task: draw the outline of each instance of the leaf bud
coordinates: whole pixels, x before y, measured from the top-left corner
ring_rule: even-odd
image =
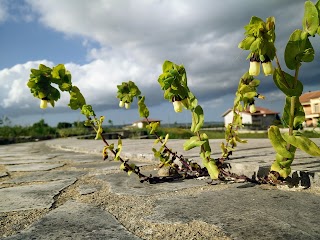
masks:
[[[256,112],[256,108],[254,104],[253,104],[252,105],[251,104],[249,109],[250,113],[255,113]]]
[[[125,103],[121,100],[119,103],[119,107],[121,108],[125,106]]]
[[[260,59],[258,55],[257,54],[253,54],[251,58],[250,59],[249,75],[254,76],[258,76],[260,73]]]
[[[175,112],[182,112],[183,108],[183,105],[181,101],[175,101],[174,100],[173,105]]]
[[[131,109],[130,108],[131,103],[127,103],[126,101],[125,106],[125,108],[127,109]]]
[[[256,94],[258,95],[256,97],[260,99],[263,99],[264,101],[265,98],[266,97],[260,94]]]
[[[46,109],[47,107],[47,102],[49,101],[42,99],[41,98],[40,105],[41,110],[42,109]]]
[[[274,70],[271,61],[267,61],[269,62],[263,62],[262,65],[263,71],[266,77],[267,76],[272,75]]]

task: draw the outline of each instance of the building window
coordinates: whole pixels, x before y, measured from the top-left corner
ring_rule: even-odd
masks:
[[[315,103],[313,109],[314,110],[313,113],[319,113],[320,111],[319,107],[319,103]]]

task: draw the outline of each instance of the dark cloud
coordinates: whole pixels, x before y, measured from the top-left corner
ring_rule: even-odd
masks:
[[[107,1],[63,0],[49,0],[45,1],[25,0],[41,24],[69,36],[79,36],[85,40],[94,41],[100,44],[100,48],[88,48],[88,63],[84,65],[69,64],[75,80],[90,102],[94,103],[98,110],[113,109],[118,105],[116,97],[116,85],[129,80],[135,81],[147,97],[150,106],[157,107],[163,101],[161,92],[157,82],[161,69],[162,62],[167,59],[182,64],[186,67],[191,89],[202,102],[214,105],[217,111],[223,112],[228,105],[232,104],[232,99],[240,78],[247,70],[249,63],[245,60],[248,53],[237,48],[238,44],[242,39],[244,31],[243,26],[248,23],[253,14],[264,19],[269,16],[275,16],[276,20],[277,41],[276,45],[280,59],[282,59],[284,49],[287,41],[292,31],[297,28],[301,28],[301,21],[303,14],[304,0],[254,0],[244,0],[240,1],[228,0],[221,1],[203,0],[174,1],[168,0],[141,1],[111,0]],[[319,88],[319,57],[316,56],[315,62],[301,67],[301,79],[305,83],[308,89]],[[279,94],[271,78],[260,75],[261,85],[259,92],[275,99]],[[319,44],[314,41],[315,49],[319,49]],[[226,103],[223,98],[231,99],[231,103]]]

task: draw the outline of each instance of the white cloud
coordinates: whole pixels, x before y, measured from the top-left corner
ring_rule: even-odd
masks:
[[[7,18],[8,16],[7,9],[8,11],[7,5],[7,1],[5,0],[0,0],[0,23],[4,22]]]
[[[0,92],[0,106],[3,108],[9,108],[13,107],[17,109],[17,115],[20,108],[27,108],[34,104],[34,102],[29,90],[26,84],[29,78],[31,68],[38,68],[39,63],[45,64],[49,66],[53,66],[51,62],[44,60],[40,61],[36,61],[32,62],[31,61],[24,64],[18,64],[10,68],[7,68],[0,70],[0,87],[1,85]]]
[[[117,90],[117,86],[122,82],[131,80],[135,81],[138,86],[143,89],[148,89],[154,82],[151,83],[149,79],[154,80],[154,72],[149,72],[149,67],[144,68],[138,63],[129,58],[123,58],[120,56],[113,55],[112,57],[107,59],[102,56],[106,53],[101,53],[99,58],[85,65],[66,64],[67,69],[71,70],[74,84],[79,87],[87,99],[89,103],[109,106],[115,106],[116,99],[115,98]]]
[[[165,58],[186,66],[190,80],[190,84],[202,94],[208,95],[209,90],[213,92],[212,96],[224,94],[221,88],[229,92],[234,90],[233,85],[237,85],[238,80],[245,71],[247,66],[245,60],[247,53],[241,54],[237,46],[243,35],[243,26],[248,23],[252,15],[257,15],[264,19],[270,15],[275,15],[278,21],[283,25],[282,31],[288,31],[297,23],[288,19],[293,16],[301,15],[303,11],[303,4],[300,0],[266,1],[262,0],[256,1],[246,0],[240,1],[226,0],[222,2],[207,0],[174,1],[166,0],[157,0],[149,1],[139,0],[135,1],[125,0],[98,0],[94,1],[76,0],[65,1],[61,0],[48,0],[44,1],[26,0],[39,16],[39,21],[49,27],[67,35],[74,35],[84,37],[83,44],[89,47],[87,39],[96,41],[101,45],[101,49],[90,49],[88,59],[92,61],[101,60],[108,63],[113,68],[106,68],[103,74],[119,77],[118,81],[130,72],[122,73],[124,68],[136,69],[136,71],[148,73],[153,81],[158,77],[151,74],[158,71]],[[284,42],[279,33],[280,41]],[[298,14],[297,8],[301,8]],[[131,63],[131,67],[125,65]],[[95,66],[99,66],[98,61]]]
[[[279,43],[279,53],[283,49],[284,45],[293,29],[301,26],[301,16],[303,12],[303,0],[271,0],[267,1],[261,0],[254,1],[250,0],[237,1],[231,0],[218,1],[206,0],[106,0],[89,1],[85,0],[25,0],[30,5],[25,7],[25,12],[30,13],[30,7],[35,15],[28,15],[28,19],[38,18],[39,22],[49,28],[62,33],[68,37],[80,36],[83,47],[88,50],[87,63],[82,65],[71,63],[65,63],[67,68],[71,71],[74,84],[78,86],[85,96],[89,104],[96,104],[106,108],[116,106],[116,86],[123,81],[134,80],[153,105],[159,104],[162,94],[159,90],[157,78],[160,73],[162,62],[167,59],[186,66],[191,90],[193,90],[198,98],[213,108],[225,103],[221,100],[225,96],[234,94],[240,77],[247,70],[248,64],[245,60],[247,54],[240,51],[237,47],[238,43],[243,37],[243,26],[248,23],[251,16],[256,15],[264,19],[270,15],[275,15],[280,32],[277,36]],[[34,105],[31,94],[25,85],[28,78],[30,68],[37,67],[39,62],[30,62],[0,71],[0,106],[7,108],[20,106],[25,107]],[[261,85],[261,93],[274,91],[274,84],[270,81]],[[69,99],[64,94],[58,106],[65,106]],[[92,47],[91,42],[97,42],[100,47]]]
[[[155,71],[149,71],[150,67],[145,68],[141,68],[139,64],[133,61],[129,58],[125,59],[119,56],[113,56],[112,58],[104,59],[102,54],[107,54],[102,51],[100,58],[93,60],[89,63],[84,65],[79,65],[72,63],[66,63],[65,66],[71,72],[72,76],[73,85],[78,86],[85,97],[88,103],[106,109],[117,106],[117,98],[116,100],[117,85],[124,81],[133,80],[147,94],[153,94],[149,90],[156,82],[154,81]],[[29,78],[30,68],[38,68],[40,63],[44,64],[51,67],[55,64],[46,60],[41,61],[35,61],[22,64],[18,64],[10,68],[0,70],[0,106],[4,109],[12,108],[17,109],[30,109],[30,112],[38,110],[38,100],[34,99],[26,85]],[[67,93],[62,93],[61,98],[56,105],[58,107],[66,107],[69,101],[69,97]],[[19,110],[15,113],[19,116]]]

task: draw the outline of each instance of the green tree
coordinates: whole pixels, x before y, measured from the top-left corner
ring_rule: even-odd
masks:
[[[67,128],[71,128],[72,126],[72,124],[67,122],[60,122],[57,124],[57,128],[60,129]]]
[[[33,124],[29,129],[29,135],[34,136],[40,137],[41,136],[48,136],[55,135],[56,133],[56,129],[51,127],[46,123],[45,123],[44,119],[41,119],[40,121]]]
[[[108,121],[108,123],[111,125],[109,126],[113,126],[113,122],[110,118]]]

